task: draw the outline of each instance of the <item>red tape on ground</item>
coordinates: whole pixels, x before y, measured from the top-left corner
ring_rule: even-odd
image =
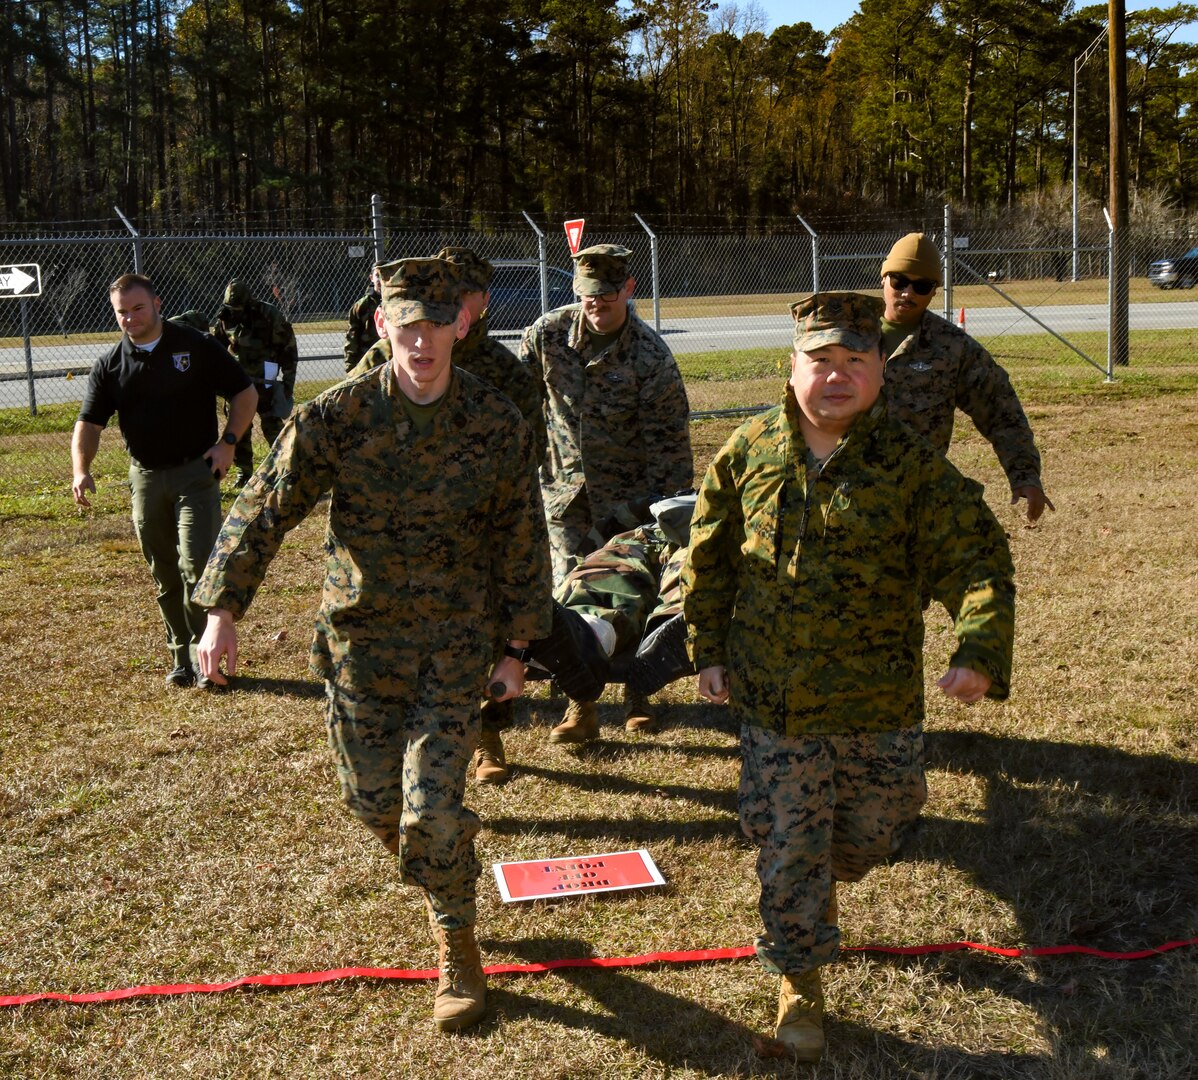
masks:
[[[241,987],[263,987],[276,988],[314,985],[351,978],[429,980],[438,977],[437,969],[406,969],[349,967],[318,972],[255,975],[217,984],[152,985],[97,992],[72,994],[48,992],[0,997],[0,1007],[24,1005],[40,1001],[55,1001],[76,1004],[102,1003],[143,996],[170,996],[199,993],[218,993]],[[1104,959],[1128,961],[1149,958],[1180,948],[1198,946],[1198,937],[1132,952],[1110,952],[1077,945],[1035,947],[1026,949],[991,946],[966,941],[903,947],[877,946],[845,947],[843,952],[875,952],[896,955],[916,955],[974,950],[1012,958],[1021,958],[1080,954]],[[754,956],[753,946],[674,952],[658,952],[619,958],[577,958],[518,964],[494,964],[484,969],[487,974],[529,974],[569,968],[621,968],[663,963],[687,963],[739,959]]]

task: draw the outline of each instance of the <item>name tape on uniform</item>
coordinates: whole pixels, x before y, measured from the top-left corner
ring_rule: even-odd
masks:
[[[571,895],[612,891],[663,885],[665,880],[646,849],[619,852],[492,864],[501,898],[506,902],[560,897]]]

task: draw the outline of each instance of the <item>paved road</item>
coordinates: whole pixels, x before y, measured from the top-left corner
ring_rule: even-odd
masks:
[[[739,348],[777,348],[781,354],[790,350],[792,323],[788,314],[711,318],[682,318],[663,320],[662,329],[666,341],[677,356]],[[83,371],[102,350],[102,345],[66,345],[34,347],[33,356],[36,402],[43,403],[81,400],[83,385]],[[342,333],[333,331],[298,335],[301,357],[299,381],[337,378],[343,371],[341,360]],[[966,330],[981,338],[1042,333],[1044,328],[1014,308],[966,309]],[[1106,305],[1055,305],[1032,309],[1037,317],[1063,337],[1083,331],[1105,331],[1109,322]],[[1131,305],[1128,322],[1132,329],[1181,329],[1198,327],[1198,301]],[[9,377],[0,383],[0,408],[28,405],[28,395],[23,348],[0,348],[0,375]],[[497,335],[514,349],[520,335],[515,332]],[[641,303],[640,312],[651,319],[651,305]],[[76,376],[68,381],[64,372],[76,368]]]

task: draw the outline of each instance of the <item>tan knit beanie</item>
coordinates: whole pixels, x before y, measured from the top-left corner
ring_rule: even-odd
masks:
[[[933,281],[938,285],[942,284],[941,264],[940,253],[934,242],[922,233],[909,233],[901,238],[894,244],[882,265],[881,271],[882,275],[893,273],[903,274],[915,279],[923,278]]]

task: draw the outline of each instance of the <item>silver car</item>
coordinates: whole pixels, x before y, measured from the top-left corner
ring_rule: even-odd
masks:
[[[1159,288],[1179,288],[1192,289],[1198,282],[1198,246],[1178,258],[1158,260],[1149,265],[1148,280]]]

